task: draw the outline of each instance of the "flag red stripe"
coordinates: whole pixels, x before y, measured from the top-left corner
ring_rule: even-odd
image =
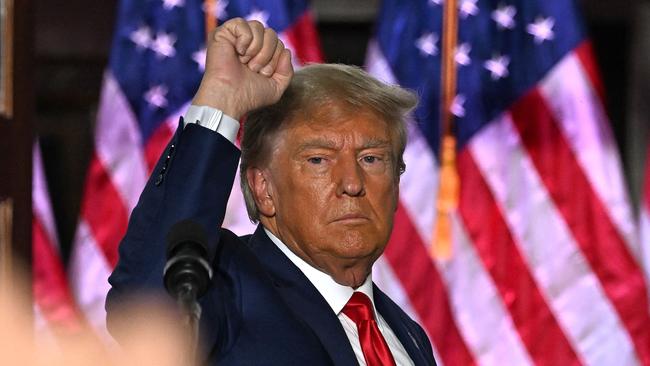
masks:
[[[471,365],[476,364],[455,323],[448,295],[444,284],[410,218],[404,207],[400,205],[396,213],[392,235],[384,254],[407,294],[412,305],[439,352],[444,364],[451,365]]]
[[[32,221],[32,250],[33,294],[35,302],[48,323],[54,330],[69,333],[81,331],[81,319],[68,286],[66,275],[59,254],[54,248],[41,222],[34,217]]]
[[[620,316],[623,324],[629,332],[642,363],[650,366],[650,317],[646,290],[643,275],[637,263],[628,250],[619,232],[608,216],[607,211],[594,191],[564,137],[539,91],[535,88],[512,106],[513,121],[530,156],[556,206],[568,225],[576,241]]]
[[[296,56],[301,64],[310,63],[316,63],[323,62],[324,58],[322,52],[319,38],[311,12],[307,11],[303,15],[299,17],[295,23],[285,30],[285,34],[293,46]]]
[[[589,41],[584,41],[575,49],[575,53],[583,67],[584,70],[591,84],[598,96],[602,105],[606,105],[605,88],[600,75],[598,66],[595,61],[594,56],[593,44]]]
[[[470,236],[486,269],[490,274],[497,288],[519,334],[533,361],[538,365],[577,365],[581,363],[538,288],[512,237],[504,218],[468,149],[464,149],[458,156],[459,175],[461,179],[461,189],[459,205],[459,212]]]
[[[162,123],[154,132],[146,143],[144,151],[145,158],[147,165],[149,175],[150,174],[165,148],[173,136],[174,132],[167,123]]]
[[[128,220],[128,212],[119,194],[113,185],[109,175],[95,153],[94,153],[91,159],[88,176],[85,187],[81,209],[81,215],[88,224],[93,235],[95,241],[101,249],[107,261],[111,268],[116,265],[118,257],[117,249],[119,242],[126,231]]]

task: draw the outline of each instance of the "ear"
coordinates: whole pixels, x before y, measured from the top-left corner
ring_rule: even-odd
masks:
[[[249,168],[246,172],[246,176],[255,201],[257,207],[260,214],[267,217],[271,217],[275,215],[275,206],[274,202],[271,182],[269,179],[268,173],[261,169],[257,168]]]

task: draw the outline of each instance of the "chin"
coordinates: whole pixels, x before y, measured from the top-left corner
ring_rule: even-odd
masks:
[[[332,277],[336,282],[344,286],[352,287],[356,289],[364,283],[367,277],[370,272],[370,267],[366,270],[360,270],[356,271],[352,270],[346,272],[341,275],[340,278]]]
[[[353,260],[358,260],[367,258],[372,257],[379,251],[377,245],[364,242],[343,242],[334,249],[339,257],[348,259]],[[375,256],[377,257],[382,253],[380,253]]]
[[[378,238],[380,236],[373,232],[372,235],[365,231],[350,229],[344,232],[343,235],[339,236],[337,242],[340,243],[338,249],[341,255],[350,258],[364,258],[375,255],[378,257],[381,253],[386,244]]]

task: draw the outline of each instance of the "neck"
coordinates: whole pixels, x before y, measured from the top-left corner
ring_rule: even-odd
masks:
[[[293,253],[312,267],[330,276],[338,284],[356,289],[363,284],[368,276],[371,272],[372,265],[377,257],[349,258],[343,258],[335,257],[326,253],[318,253],[310,255],[297,243],[288,235],[284,235],[277,227],[274,221],[261,219],[260,223],[289,249]]]

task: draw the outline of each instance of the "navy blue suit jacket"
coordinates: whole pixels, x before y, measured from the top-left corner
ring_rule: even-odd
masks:
[[[179,128],[155,168],[131,216],[127,232],[119,248],[120,260],[109,280],[112,286],[106,302],[109,331],[119,313],[120,306],[135,296],[147,293],[164,293],[163,272],[166,245],[165,236],[172,225],[183,219],[191,219],[203,225],[209,234],[209,256],[214,272],[211,288],[200,300],[203,312],[200,324],[202,357],[208,364],[229,365],[357,365],[356,358],[338,318],[326,301],[298,268],[281,252],[260,227],[251,235],[240,237],[225,229],[220,229],[239,160],[239,150],[220,134],[190,123],[185,129]],[[409,318],[403,311],[375,286],[374,297],[376,308],[393,330],[416,365],[435,365],[429,340],[420,326]]]

